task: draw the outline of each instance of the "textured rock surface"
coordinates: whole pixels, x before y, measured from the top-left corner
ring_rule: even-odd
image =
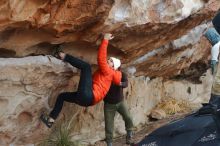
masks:
[[[15,58],[6,59],[0,58],[0,80],[1,84],[0,89],[0,124],[0,145],[5,145],[14,142],[21,144],[27,137],[31,137],[34,139],[33,135],[38,136],[35,134],[36,128],[36,123],[38,120],[39,115],[42,110],[49,107],[48,102],[48,98],[53,96],[62,89],[62,87],[68,85],[68,81],[76,70],[66,65],[57,59],[48,57],[39,56],[37,57],[29,57],[17,59]]]
[[[210,21],[220,6],[219,0],[167,0],[163,1],[159,0],[89,0],[9,0],[11,1],[3,0],[0,3],[0,58],[0,107],[0,145],[14,144],[21,145],[36,143],[43,138],[52,132],[39,123],[38,118],[41,112],[52,107],[59,92],[64,91],[71,91],[77,87],[78,76],[76,70],[52,57],[46,56],[37,56],[51,54],[54,44],[63,43],[64,51],[81,58],[89,62],[94,66],[96,65],[96,56],[98,45],[100,41],[100,34],[110,32],[114,34],[115,39],[110,42],[109,49],[109,55],[113,55],[122,59],[124,67],[130,74],[135,75],[130,78],[129,87],[125,93],[131,112],[134,117],[136,126],[140,127],[148,122],[148,116],[153,108],[164,98],[169,97],[176,99],[182,99],[197,104],[208,100],[210,92],[211,84],[210,75],[207,71],[210,51],[210,46],[208,42],[203,36],[204,31],[211,25]],[[65,108],[59,118],[57,124],[73,117],[72,139],[91,143],[104,138],[103,103],[86,109],[72,104],[65,104]],[[117,115],[115,123],[116,135],[125,133],[121,117]],[[97,132],[96,136],[93,132]]]
[[[2,86],[0,87],[1,97],[0,103],[1,107],[0,129],[1,131],[0,137],[2,146],[11,143],[25,145],[23,144],[37,143],[44,138],[50,131],[43,125],[41,125],[38,119],[39,115],[42,111],[49,110],[53,104],[55,95],[62,91],[72,91],[72,88],[77,84],[78,77],[74,77],[69,84],[68,81],[74,74],[75,70],[54,58],[40,56],[38,57],[29,57],[18,59],[1,59],[0,63],[1,69],[0,73]],[[148,116],[153,108],[164,98],[169,97],[186,100],[191,103],[197,104],[208,100],[211,86],[210,75],[208,71],[207,76],[201,79],[203,84],[196,85],[186,81],[165,81],[161,78],[151,80],[145,77],[131,78],[129,79],[130,83],[129,86],[125,92],[126,99],[134,119],[134,124],[139,128],[148,122]],[[74,141],[78,140],[83,141],[86,143],[93,143],[96,141],[104,138],[103,104],[101,103],[96,106],[90,107],[86,109],[73,104],[66,104],[57,122],[57,125],[65,119],[73,118],[72,137]],[[115,129],[116,135],[125,134],[124,125],[120,116],[116,114]],[[96,135],[92,134],[96,131]],[[48,106],[48,100],[50,104]]]
[[[177,75],[180,70],[187,68],[193,63],[208,57],[207,52],[208,48],[207,43],[202,37],[202,33],[206,28],[206,22],[211,19],[220,6],[219,1],[215,0],[204,1],[202,0],[193,0],[189,1],[181,0],[168,0],[164,1],[142,0],[138,1],[132,0],[115,0],[115,2],[108,0],[94,0],[90,1],[84,0],[67,0],[63,1],[57,0],[49,0],[45,1],[31,0],[32,1],[24,0],[21,1],[16,0],[2,1],[0,4],[0,10],[1,14],[0,21],[0,37],[0,53],[2,57],[24,56],[40,54],[49,54],[52,49],[52,44],[63,43],[71,47],[68,52],[74,54],[76,51],[78,56],[85,55],[81,48],[91,48],[95,53],[96,43],[101,33],[107,32],[111,32],[115,35],[115,39],[111,42],[110,53],[111,53],[123,59],[125,64],[130,63],[136,68],[136,75],[144,74],[150,76],[158,76]],[[143,62],[134,61],[139,58],[145,58]],[[163,71],[163,74],[157,73],[158,67]],[[178,60],[173,60],[172,56],[178,57]],[[144,70],[142,66],[144,66],[149,70]],[[192,54],[198,54],[194,58]],[[159,56],[162,60],[157,60]],[[170,57],[172,61],[167,61]],[[91,60],[92,64],[96,62]]]

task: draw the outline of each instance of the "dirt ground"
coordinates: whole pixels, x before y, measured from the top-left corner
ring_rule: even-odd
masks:
[[[135,132],[134,139],[135,143],[136,143],[143,139],[143,138],[154,130],[174,120],[180,119],[181,118],[185,116],[186,115],[187,115],[186,113],[182,113],[180,114],[176,114],[172,116],[170,116],[167,118],[160,120],[148,122],[150,123],[148,124],[144,127],[143,128],[142,130],[138,131]],[[113,146],[127,146],[125,142],[125,134],[124,136],[118,137],[114,139]],[[105,142],[103,141],[98,141],[100,142],[96,142],[94,146],[106,146]]]

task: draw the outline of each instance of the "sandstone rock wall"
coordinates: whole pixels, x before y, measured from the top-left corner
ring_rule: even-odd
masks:
[[[18,144],[23,144],[22,142],[28,137],[32,137],[34,140],[33,134],[37,128],[36,122],[38,121],[39,115],[45,108],[49,108],[48,102],[48,98],[56,95],[59,91],[63,90],[63,87],[67,86],[69,80],[76,70],[63,63],[52,57],[36,56],[38,57],[13,58],[5,59],[1,58],[0,61],[0,80],[1,84],[0,89],[0,118],[0,124],[1,122],[0,131],[0,145],[5,145],[17,140]],[[36,134],[35,134],[35,136],[41,136]]]
[[[13,58],[1,59],[0,64],[1,67],[0,76],[1,85],[0,90],[1,95],[0,106],[1,104],[0,121],[1,124],[0,129],[1,132],[0,137],[1,145],[13,144],[17,145],[21,145],[38,143],[52,132],[39,122],[39,115],[44,111],[50,111],[59,92],[66,91],[72,91],[77,87],[78,79],[75,68],[73,68],[52,57],[46,56],[36,56],[38,57]],[[139,128],[148,122],[148,116],[150,115],[151,111],[163,98],[170,97],[177,99],[181,99],[197,105],[202,102],[208,101],[211,87],[210,75],[209,70],[206,76],[201,77],[202,84],[193,84],[187,81],[167,81],[160,78],[151,79],[143,76],[139,77],[129,77],[129,86],[125,92],[126,101],[133,116],[134,124]],[[83,108],[77,105],[65,103],[64,108],[58,119],[56,124],[63,123],[64,121],[72,119],[73,126],[72,129],[73,140],[76,141],[78,140],[87,144],[89,143],[93,143],[104,138],[103,103],[87,108]],[[120,135],[125,133],[123,121],[119,115],[116,115],[115,127],[116,135]]]
[[[122,60],[124,69],[131,75],[129,86],[125,93],[130,110],[135,120],[135,126],[140,127],[148,122],[148,116],[153,108],[164,98],[170,97],[187,101],[196,105],[209,99],[211,86],[211,76],[208,70],[208,60],[210,56],[210,45],[203,35],[207,28],[211,26],[210,21],[220,7],[220,0],[167,0],[163,1],[157,0],[89,0],[1,0],[0,5],[0,100],[0,145],[6,145],[10,144],[21,145],[38,143],[53,132],[40,124],[38,118],[42,111],[48,111],[52,108],[57,95],[63,91],[73,91],[77,87],[79,71],[48,55],[52,54],[54,45],[61,43],[64,51],[91,63],[94,71],[97,67],[96,56],[102,33],[111,32],[115,37],[110,43],[108,49],[109,56],[116,56]],[[101,103],[96,106],[85,109],[74,104],[66,104],[58,120],[57,125],[73,118],[72,139],[83,141],[87,144],[104,138],[103,104]],[[121,118],[117,114],[115,124],[116,136],[125,133]]]
[[[125,64],[132,64],[136,59],[148,56],[145,61],[134,65],[136,69],[136,75],[159,76],[165,77],[171,75],[177,75],[179,70],[187,68],[191,64],[208,57],[207,49],[211,46],[201,37],[206,28],[208,23],[218,10],[220,5],[218,0],[211,0],[207,1],[201,0],[194,0],[190,1],[180,0],[153,1],[149,0],[142,0],[138,1],[128,0],[124,1],[120,0],[110,1],[112,0],[95,0],[89,1],[83,0],[64,0],[66,1],[54,0],[41,1],[33,0],[29,1],[25,0],[19,1],[14,0],[10,1],[2,1],[0,4],[0,10],[1,14],[0,21],[0,57],[10,57],[25,56],[43,54],[50,54],[53,49],[53,45],[59,43],[63,43],[63,46],[72,45],[68,52],[78,56],[84,56],[85,50],[81,52],[81,48],[92,49],[94,53],[98,47],[98,43],[100,39],[100,34],[106,32],[110,32],[115,35],[115,39],[110,44],[109,53],[122,59]],[[163,61],[173,56],[177,56],[178,60],[169,64],[165,62],[164,66],[169,69],[162,74],[155,73],[159,65],[150,62],[158,62],[163,64]],[[186,58],[182,56],[187,52],[192,52],[198,54],[196,58],[189,55]],[[179,39],[185,35],[191,37],[185,37],[183,45],[177,45]],[[142,66],[150,69],[142,71]],[[88,57],[93,64],[97,63]],[[157,61],[158,55],[162,60]],[[177,42],[173,43],[175,39]]]

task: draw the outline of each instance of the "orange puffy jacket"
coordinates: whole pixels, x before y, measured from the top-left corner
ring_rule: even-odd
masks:
[[[104,98],[108,91],[112,82],[116,84],[117,85],[119,85],[121,80],[121,76],[122,76],[120,71],[117,71],[111,68],[110,67],[107,62],[107,52],[108,40],[106,40],[104,39],[101,44],[99,48],[98,55],[97,59],[99,68],[93,75],[93,93],[94,97],[93,101],[93,105],[99,102]]]

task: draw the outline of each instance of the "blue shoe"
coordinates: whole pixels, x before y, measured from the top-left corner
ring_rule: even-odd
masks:
[[[107,142],[107,146],[112,146],[112,142]]]
[[[127,133],[126,140],[126,144],[130,144],[128,145],[133,144],[134,144],[133,135],[134,135],[133,131],[128,131]]]

